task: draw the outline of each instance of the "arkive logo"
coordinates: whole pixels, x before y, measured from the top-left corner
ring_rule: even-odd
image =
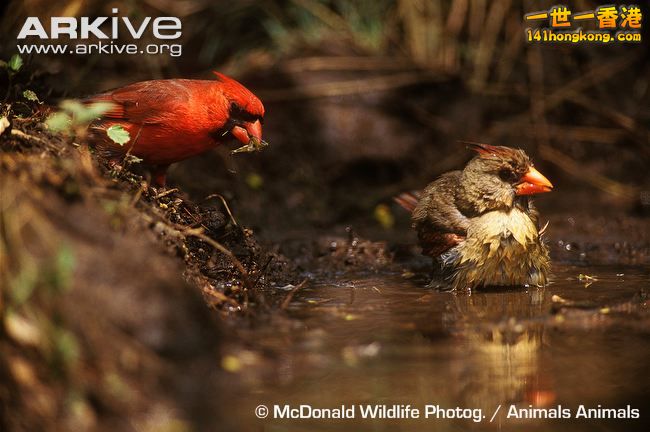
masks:
[[[25,41],[29,38],[37,38],[41,40],[61,40],[76,41],[76,45],[43,45],[36,43],[16,46],[20,53],[67,54],[168,54],[175,57],[181,55],[182,49],[180,44],[151,43],[143,47],[139,47],[132,43],[121,44],[114,42],[120,39],[128,38],[138,41],[146,34],[150,34],[152,38],[161,41],[178,40],[182,35],[182,24],[180,18],[168,16],[152,18],[148,16],[138,22],[133,22],[129,17],[118,16],[119,10],[113,7],[112,12],[115,16],[92,17],[51,17],[49,21],[49,33],[39,17],[31,16],[26,19],[17,37],[18,41]],[[87,43],[92,38],[99,41],[96,43]]]
[[[182,25],[180,19],[176,17],[158,17],[154,19],[146,16],[139,25],[134,25],[128,17],[110,16],[111,28],[110,36],[103,31],[99,29],[110,17],[97,17],[91,22],[89,17],[54,17],[50,18],[51,28],[49,36],[38,17],[28,17],[25,22],[17,38],[24,39],[29,36],[36,36],[42,39],[57,39],[62,35],[66,35],[71,39],[88,39],[91,33],[99,39],[118,39],[122,22],[128,33],[134,39],[140,39],[147,29],[150,23],[155,38],[162,39],[178,39],[182,34]],[[120,10],[113,8],[112,13],[117,14]]]

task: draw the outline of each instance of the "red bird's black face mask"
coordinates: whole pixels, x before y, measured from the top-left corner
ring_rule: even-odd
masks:
[[[256,151],[268,145],[262,138],[262,126],[264,114],[264,108],[260,100],[247,89],[236,81],[218,72],[213,72],[224,85],[224,95],[230,100],[229,113],[229,124],[233,126],[229,129],[229,133],[244,145],[237,149],[232,151],[232,153],[248,152]]]

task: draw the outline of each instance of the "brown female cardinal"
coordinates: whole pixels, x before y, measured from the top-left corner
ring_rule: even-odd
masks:
[[[128,153],[142,159],[144,163],[153,166],[154,182],[164,187],[166,170],[171,164],[199,154],[213,148],[231,136],[245,144],[234,152],[255,151],[267,145],[262,139],[262,125],[264,114],[264,106],[256,96],[239,82],[218,72],[214,72],[218,80],[198,80],[178,79],[154,80],[135,83],[86,99],[86,103],[106,102],[111,106],[90,128],[100,155],[112,161],[118,161]],[[116,124],[129,132],[130,140],[121,146],[107,137],[106,130]]]
[[[534,168],[529,158],[523,150],[483,144],[473,144],[469,146],[479,154],[460,171],[453,171],[445,174],[430,184],[420,193],[405,193],[395,198],[396,202],[412,213],[413,226],[417,231],[422,253],[432,257],[439,264],[443,277],[455,288],[469,288],[493,286],[543,286],[547,284],[550,263],[548,250],[542,239],[543,230],[539,229],[538,214],[529,195],[551,191],[552,185],[547,178]]]

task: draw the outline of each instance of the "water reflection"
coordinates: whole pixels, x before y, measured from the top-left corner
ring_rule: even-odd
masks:
[[[458,399],[463,405],[479,407],[488,412],[492,411],[500,404],[520,403],[540,405],[547,405],[555,400],[553,394],[544,384],[549,381],[539,375],[540,351],[544,336],[545,326],[539,322],[547,310],[549,301],[544,301],[547,296],[544,289],[534,289],[530,291],[474,293],[453,295],[450,303],[452,307],[445,320],[449,330],[463,339],[466,345],[467,355],[462,361],[464,364],[455,379],[462,390]]]
[[[521,408],[562,406],[574,409],[581,403],[616,407],[628,404],[645,405],[649,387],[643,366],[650,354],[650,347],[642,331],[626,329],[622,332],[619,325],[607,325],[605,320],[618,318],[588,311],[553,314],[552,296],[611,305],[627,301],[649,284],[646,271],[627,273],[624,281],[615,275],[622,271],[614,268],[587,287],[577,279],[578,269],[565,268],[557,274],[557,282],[546,289],[462,293],[436,292],[397,275],[361,276],[313,284],[296,295],[289,309],[295,324],[287,331],[270,325],[266,332],[256,329],[254,333],[259,351],[272,361],[253,368],[261,379],[246,384],[246,372],[229,377],[228,388],[231,395],[225,406],[264,430],[432,430],[454,430],[472,428],[545,430],[552,424],[554,430],[593,430],[593,422],[561,422],[544,419],[505,419],[505,411],[500,412],[492,423],[488,422],[498,405],[514,404]],[[304,405],[324,407],[359,404],[402,404],[421,408],[433,403],[443,408],[480,408],[487,418],[478,424],[471,419],[453,420],[341,420],[324,422],[315,420],[256,420],[251,414],[258,403]],[[647,420],[631,424],[616,422],[603,426],[604,430],[631,430],[647,424]],[[630,317],[620,316],[625,323]]]

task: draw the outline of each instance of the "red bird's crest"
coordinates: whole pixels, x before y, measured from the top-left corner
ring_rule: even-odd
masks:
[[[262,102],[249,90],[239,82],[226,75],[216,71],[212,72],[222,84],[223,82],[223,91],[225,96],[234,102],[243,110],[255,116],[264,117],[265,111]]]

